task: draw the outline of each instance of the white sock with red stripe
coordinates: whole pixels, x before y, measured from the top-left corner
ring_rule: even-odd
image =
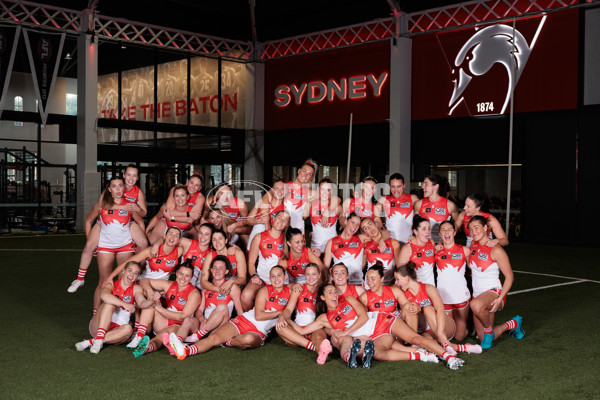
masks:
[[[457,351],[460,352],[466,352],[467,350],[467,346],[462,344],[455,345],[457,346]]]
[[[95,341],[95,339],[91,338],[93,339],[90,339],[88,340],[90,345],[93,345]]]
[[[493,326],[491,324],[487,327],[484,327],[484,334],[490,334],[490,336],[493,332]]]
[[[223,344],[226,346],[230,347],[232,342],[233,338],[228,340]]]
[[[138,326],[137,335],[137,336],[141,337],[145,336],[147,330],[147,326],[139,324]]]
[[[349,351],[348,351],[343,354],[342,359],[347,363],[349,359],[350,353]]]
[[[417,352],[411,352],[409,353],[410,357],[410,360],[420,360],[421,358],[421,353]]]
[[[140,322],[136,321],[134,323],[134,330],[136,333],[139,327],[139,323]]]
[[[93,308],[93,315],[95,315],[97,313],[98,309],[97,308]]]
[[[308,341],[307,345],[305,347],[310,350],[312,351],[316,351],[316,348],[313,342],[312,341]]]
[[[442,355],[442,358],[447,362],[449,362],[447,361],[455,356],[451,354],[445,351],[444,351]]]
[[[515,329],[517,326],[517,321],[514,319],[508,320],[510,321],[505,322],[506,325],[509,330],[511,329]]]
[[[77,280],[80,281],[84,280],[85,274],[86,276],[87,269],[88,268],[84,269],[80,267],[79,267],[78,271]]]
[[[195,335],[200,339],[209,333],[207,330],[199,329],[199,330],[195,332]]]
[[[106,329],[100,328],[98,328],[97,333],[95,340],[104,340],[106,332]]]
[[[143,354],[149,353],[155,351],[155,347],[151,342],[146,349]]]
[[[198,348],[196,345],[193,345],[186,347],[185,350],[187,356],[194,355],[198,354]]]

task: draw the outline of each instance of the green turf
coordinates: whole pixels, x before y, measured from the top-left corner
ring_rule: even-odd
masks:
[[[179,362],[164,350],[135,359],[124,346],[107,346],[97,355],[75,351],[74,343],[89,337],[87,326],[91,312],[91,298],[97,275],[94,261],[86,279],[86,285],[74,294],[67,294],[66,289],[76,274],[79,253],[75,251],[10,251],[10,249],[81,249],[84,241],[83,235],[24,237],[0,237],[0,250],[3,262],[6,288],[0,307],[3,323],[0,357],[0,385],[3,399],[71,398],[92,399],[130,398],[275,399],[399,399],[600,399],[599,317],[592,306],[600,304],[600,283],[588,282],[508,296],[507,308],[498,314],[498,320],[503,321],[517,314],[524,316],[526,335],[522,341],[503,335],[492,348],[480,355],[464,355],[465,366],[457,371],[451,371],[442,365],[418,362],[374,362],[372,370],[349,370],[336,354],[322,367],[315,363],[316,353],[285,346],[279,338],[272,338],[260,349],[245,351],[222,347]],[[537,245],[511,244],[508,250],[514,270],[570,276],[600,281],[600,271],[592,266],[596,249]],[[515,291],[569,281],[561,278],[515,273]]]

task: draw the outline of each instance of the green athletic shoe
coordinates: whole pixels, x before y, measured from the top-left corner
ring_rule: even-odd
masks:
[[[143,337],[138,345],[135,349],[133,353],[134,357],[138,358],[139,357],[144,354],[149,344],[150,339],[147,335]]]

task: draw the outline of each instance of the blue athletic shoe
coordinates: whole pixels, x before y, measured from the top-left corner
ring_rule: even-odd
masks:
[[[494,338],[495,336],[495,332],[492,332],[492,334],[484,334],[484,337],[481,343],[481,348],[484,349],[488,349],[492,347]]]
[[[140,342],[136,348],[133,353],[134,357],[138,358],[139,357],[144,354],[149,344],[150,339],[147,335],[142,338]]]
[[[371,366],[374,354],[375,349],[374,347],[374,343],[372,340],[368,340],[365,344],[363,351],[363,353],[362,364],[363,368],[369,369]]]
[[[348,364],[349,368],[357,368],[358,364],[357,363],[357,356],[361,349],[361,343],[360,339],[355,339],[352,344],[350,351],[348,360]]]
[[[514,337],[518,339],[522,339],[524,337],[525,333],[523,329],[522,328],[522,322],[523,318],[521,316],[517,315],[512,319],[516,320],[517,324],[516,328],[509,330],[509,335]]]

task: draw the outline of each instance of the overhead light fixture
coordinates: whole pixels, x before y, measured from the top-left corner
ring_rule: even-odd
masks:
[[[125,45],[121,45],[121,49],[126,49],[127,47]]]
[[[71,60],[72,58],[71,54],[67,52],[64,58],[66,60]]]

